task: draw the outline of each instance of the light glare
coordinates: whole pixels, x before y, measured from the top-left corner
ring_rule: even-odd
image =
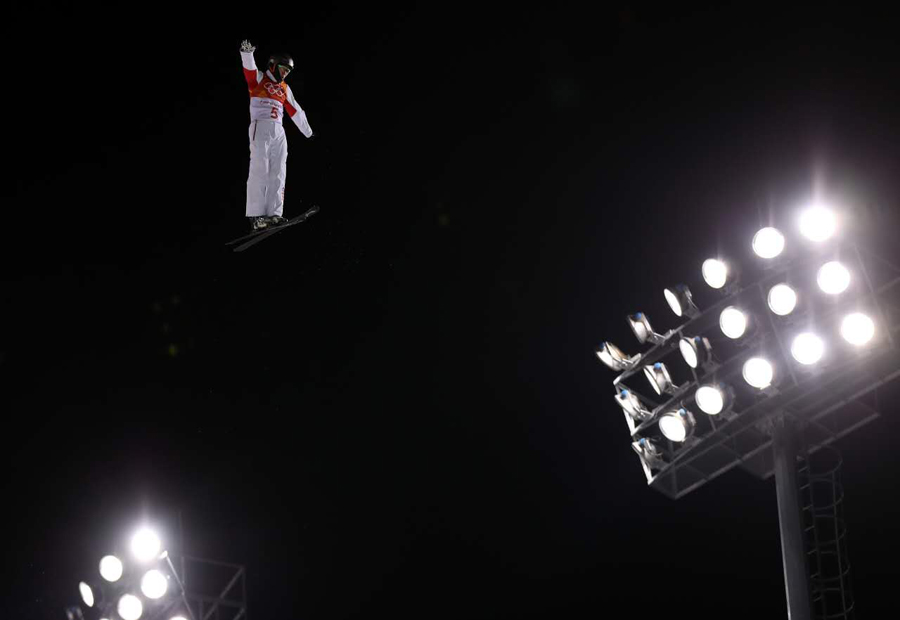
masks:
[[[836,227],[836,220],[833,212],[822,206],[817,205],[809,208],[802,213],[800,219],[800,229],[802,234],[807,238],[815,242],[821,242],[831,237],[835,231]]]
[[[823,292],[833,295],[839,294],[846,290],[850,283],[850,273],[839,261],[832,261],[823,265],[819,270],[817,277],[818,284]]]
[[[123,620],[137,620],[141,617],[143,610],[141,601],[136,596],[129,594],[124,594],[119,600],[117,607],[118,614],[120,615]]]
[[[762,358],[757,357],[749,359],[744,365],[743,370],[743,377],[748,384],[759,389],[763,389],[771,385],[774,374],[773,368],[770,362]]]
[[[159,570],[153,569],[146,572],[141,581],[141,590],[145,596],[151,599],[157,599],[163,596],[167,590],[168,583],[166,578]]]
[[[773,313],[780,316],[786,316],[796,308],[797,298],[796,292],[789,286],[783,283],[773,286],[768,295],[768,304]]]
[[[863,313],[852,313],[843,319],[841,327],[841,333],[844,339],[851,344],[859,346],[868,343],[874,335],[875,327],[873,320]]]
[[[776,229],[772,227],[765,227],[758,231],[755,235],[752,241],[752,247],[755,253],[762,258],[767,259],[774,258],[781,254],[784,248],[785,242],[783,235]]]
[[[114,582],[121,578],[123,571],[123,564],[115,555],[107,555],[102,558],[99,565],[99,570],[102,577],[109,582]]]
[[[147,528],[142,528],[136,533],[132,539],[132,551],[137,558],[142,561],[147,561],[156,558],[159,553],[161,544],[157,535],[151,530]]]
[[[720,413],[724,408],[724,396],[721,390],[712,386],[702,386],[695,392],[695,400],[699,408],[704,412],[710,415],[715,415]]]
[[[824,351],[824,344],[821,339],[814,334],[810,333],[802,333],[797,336],[792,343],[791,350],[792,356],[800,363],[806,365],[810,365],[819,361],[823,355]]]
[[[670,289],[666,288],[664,291],[664,295],[669,305],[672,310],[678,317],[682,317],[683,311],[681,305],[677,297]]]
[[[93,607],[94,603],[94,598],[92,590],[88,584],[83,581],[79,583],[79,591],[84,602],[88,607]]]
[[[732,339],[740,338],[745,333],[747,326],[747,317],[743,312],[733,306],[729,306],[723,310],[720,316],[720,327],[723,333],[728,337]]]
[[[726,284],[728,273],[727,265],[723,262],[717,259],[708,259],[703,262],[701,270],[703,278],[709,286],[716,289],[720,289]]]

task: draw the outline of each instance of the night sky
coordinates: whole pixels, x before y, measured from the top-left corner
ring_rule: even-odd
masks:
[[[576,11],[550,4],[541,9],[447,5],[257,10],[230,26],[156,6],[116,23],[114,14],[54,13],[52,27],[32,8],[5,19],[4,158],[0,365],[4,398],[6,556],[11,582],[4,618],[58,619],[78,600],[77,581],[139,521],[157,523],[173,546],[181,512],[187,553],[247,565],[249,618],[498,618],[627,617],[774,618],[786,616],[774,483],[735,469],[676,502],[647,487],[611,386],[614,376],[593,354],[603,339],[639,351],[623,317],[644,310],[660,332],[678,326],[661,289],[680,280],[692,285],[699,306],[716,300],[700,279],[699,263],[719,250],[743,252],[759,224],[785,218],[814,184],[856,196],[883,236],[896,229],[900,179],[900,43],[889,15],[802,10],[793,14],[749,8],[658,12],[640,4]],[[896,491],[897,387],[880,390],[883,417],[843,439],[850,558],[859,617],[881,617],[894,603],[900,511]],[[224,243],[245,233],[248,102],[238,48],[245,37],[257,44],[257,64],[281,48],[294,56],[296,69],[288,81],[317,135],[308,141],[286,120],[289,147],[285,216],[319,205],[318,215],[239,254]]]

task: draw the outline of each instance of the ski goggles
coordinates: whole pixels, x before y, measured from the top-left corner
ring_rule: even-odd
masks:
[[[282,64],[278,64],[275,71],[278,71],[282,78],[286,77],[293,70],[290,66]]]

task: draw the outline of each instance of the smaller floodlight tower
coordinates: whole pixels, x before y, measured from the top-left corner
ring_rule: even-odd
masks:
[[[242,566],[181,554],[177,558],[181,570],[176,570],[172,557],[153,528],[142,527],[133,533],[127,545],[127,553],[104,555],[99,562],[98,575],[78,584],[82,605],[69,607],[66,611],[69,620],[86,620],[246,620],[246,569]]]

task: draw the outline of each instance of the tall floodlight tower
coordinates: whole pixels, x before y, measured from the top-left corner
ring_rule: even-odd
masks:
[[[742,283],[736,262],[727,257],[713,256],[699,265],[698,274],[713,291],[715,302],[701,310],[687,285],[679,284],[661,292],[681,325],[661,335],[653,330],[646,314],[639,312],[626,318],[639,343],[650,348],[631,355],[609,342],[602,342],[595,352],[603,363],[618,374],[613,382],[615,401],[624,414],[631,441],[650,487],[676,500],[736,466],[764,479],[775,478],[788,616],[792,620],[853,617],[841,506],[842,492],[834,470],[816,473],[809,468],[811,455],[832,451],[829,444],[878,417],[876,388],[900,376],[900,352],[895,344],[900,322],[900,270],[839,230],[836,212],[818,204],[802,211],[794,229],[761,228],[749,240],[759,276]],[[828,536],[821,519],[831,517],[836,535]],[[672,378],[675,367],[690,379],[679,384]],[[815,484],[831,480],[827,493]]]

